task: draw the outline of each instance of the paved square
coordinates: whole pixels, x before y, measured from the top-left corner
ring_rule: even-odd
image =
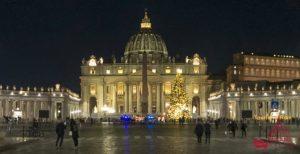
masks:
[[[58,151],[55,147],[55,136],[54,132],[48,137],[43,138],[36,142],[14,148],[5,152],[14,154],[19,153],[23,154],[28,153],[36,154],[37,153],[90,153],[106,153],[111,154],[126,153],[124,154],[135,153],[143,154],[150,153],[169,153],[173,154],[180,153],[256,153],[299,153],[300,149],[293,147],[280,144],[270,144],[269,149],[256,149],[252,143],[253,137],[257,136],[257,132],[253,127],[249,132],[248,138],[244,139],[240,138],[240,132],[236,132],[238,137],[234,138],[224,135],[224,129],[212,130],[211,144],[205,144],[203,137],[202,144],[197,143],[196,139],[193,133],[194,126],[162,125],[164,126],[142,126],[138,125],[126,127],[118,125],[119,126],[104,126],[106,125],[89,128],[87,128],[80,131],[79,146],[79,150],[74,150],[72,139],[66,134],[62,149]]]

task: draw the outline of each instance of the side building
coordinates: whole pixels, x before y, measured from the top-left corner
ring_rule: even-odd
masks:
[[[4,87],[0,84],[0,116],[3,117],[3,116],[14,117],[16,118],[19,117],[23,119],[31,121],[31,120],[40,118],[40,111],[44,111],[44,116],[49,116],[46,120],[54,120],[62,118],[63,119],[70,117],[77,118],[80,114],[79,103],[81,100],[77,94],[68,89],[60,87],[60,85],[58,84],[53,87],[45,89],[40,87],[39,89],[35,87],[31,88],[30,87],[24,88],[21,87],[18,89],[14,86],[10,88],[9,86]]]
[[[265,55],[252,53],[248,54],[241,52],[233,55],[233,64],[227,68],[227,82],[223,82],[223,87],[219,89],[214,89],[211,91],[208,99],[209,103],[208,111],[213,118],[220,118],[220,117],[240,120],[242,116],[242,110],[251,110],[254,119],[266,119],[275,118],[274,115],[282,116],[287,119],[300,118],[300,59],[294,56],[284,55]],[[271,106],[273,102],[278,102],[278,107],[275,108]]]
[[[228,67],[226,71],[227,71],[227,82],[229,83],[239,81],[261,81],[263,80],[272,82],[287,81],[291,81],[296,79],[300,79],[300,59],[294,56],[284,55],[268,55],[256,54],[252,53],[248,54],[241,52],[242,53],[237,53],[233,55],[233,64]]]

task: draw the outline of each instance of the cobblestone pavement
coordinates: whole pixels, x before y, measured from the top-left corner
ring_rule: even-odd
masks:
[[[47,138],[42,138],[40,141],[25,145],[19,146],[13,149],[4,152],[15,154],[21,153],[23,154],[30,153],[35,154],[52,153],[106,153],[110,154],[119,153],[129,154],[133,153],[142,154],[148,154],[157,153],[162,154],[169,153],[174,154],[181,153],[179,154],[185,153],[189,154],[198,153],[245,153],[300,153],[300,149],[294,147],[281,144],[270,144],[267,149],[258,149],[252,144],[253,138],[258,135],[254,127],[252,133],[250,130],[247,138],[241,138],[239,137],[233,138],[224,134],[224,129],[213,130],[212,133],[211,144],[205,144],[204,139],[202,144],[197,143],[196,139],[193,133],[193,127],[189,126],[175,126],[171,125],[169,126],[131,126],[127,127],[123,126],[103,126],[86,129],[80,131],[79,146],[78,150],[74,150],[72,139],[66,135],[62,149],[58,150],[55,147],[55,136]],[[237,136],[239,136],[241,132],[237,132]]]

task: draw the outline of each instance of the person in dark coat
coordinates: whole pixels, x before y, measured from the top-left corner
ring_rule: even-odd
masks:
[[[60,140],[59,147],[63,146],[62,145],[62,144],[64,137],[66,126],[62,120],[60,120],[56,126],[56,133],[57,135],[56,146],[58,149],[58,143]]]
[[[247,135],[246,130],[247,128],[247,124],[244,122],[243,121],[241,125],[242,137],[246,137]]]
[[[202,137],[204,130],[202,122],[198,122],[196,125],[195,130],[194,131],[197,137],[197,139],[198,143],[201,143]]]
[[[206,144],[207,142],[210,143],[211,128],[211,126],[207,120],[205,124],[204,123],[205,136],[206,138],[205,139]]]
[[[70,129],[72,133],[72,137],[74,144],[76,150],[78,146],[78,137],[79,139],[78,130],[78,126],[75,120],[73,119],[71,119],[70,125]]]
[[[237,124],[234,120],[233,122],[232,120],[230,128],[232,133],[233,137],[235,137],[235,132],[237,128]]]

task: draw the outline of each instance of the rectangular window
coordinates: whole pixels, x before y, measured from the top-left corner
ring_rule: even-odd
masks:
[[[165,73],[169,74],[170,72],[171,74],[171,69],[170,68],[166,68]]]
[[[124,93],[124,84],[122,83],[118,83],[117,86],[117,95],[123,95]]]
[[[171,90],[172,86],[171,88],[171,82],[167,82],[165,83],[164,84],[164,90],[165,94],[171,94]]]

